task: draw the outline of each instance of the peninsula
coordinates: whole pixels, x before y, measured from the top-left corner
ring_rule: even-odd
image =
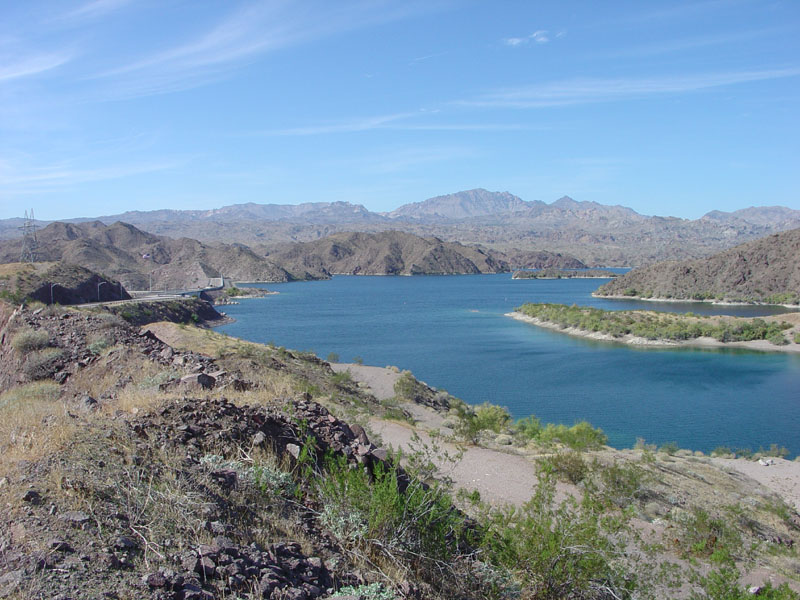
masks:
[[[724,316],[700,316],[692,314],[677,314],[638,310],[622,311],[608,311],[589,307],[569,306],[561,304],[527,303],[515,309],[509,316],[538,326],[589,339],[618,342],[639,346],[738,347],[761,351],[800,352],[800,313],[758,318],[743,318]]]

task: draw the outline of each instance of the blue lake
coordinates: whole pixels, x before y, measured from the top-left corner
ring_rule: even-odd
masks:
[[[589,341],[546,330],[503,316],[524,302],[555,302],[618,309],[642,308],[694,313],[756,316],[775,312],[763,307],[721,307],[698,303],[662,303],[593,299],[590,293],[606,280],[512,280],[510,274],[499,275],[399,277],[339,276],[328,281],[269,284],[268,288],[280,293],[261,299],[248,299],[224,309],[236,322],[220,328],[222,332],[245,339],[313,352],[324,358],[333,351],[346,363],[358,357],[366,364],[410,369],[417,377],[472,404],[487,401],[507,407],[516,418],[534,414],[543,421],[569,424],[585,419],[606,432],[613,447],[631,447],[640,436],[650,443],[676,442],[682,447],[709,451],[719,446],[757,449],[775,443],[787,447],[793,456],[800,454],[800,355],[733,350],[665,349],[637,349],[619,344]]]

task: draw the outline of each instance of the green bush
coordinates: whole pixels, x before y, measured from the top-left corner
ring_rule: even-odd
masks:
[[[323,521],[345,546],[365,552],[368,557],[380,556],[393,560],[401,556],[422,570],[429,570],[436,564],[453,559],[458,552],[460,539],[468,533],[464,517],[453,508],[450,497],[435,483],[429,486],[416,479],[411,479],[402,491],[398,479],[398,472],[395,467],[376,464],[371,473],[364,468],[351,468],[344,458],[325,460],[324,476],[319,479],[318,491],[327,515],[323,515]]]
[[[29,354],[23,366],[23,373],[31,380],[38,380],[52,377],[57,370],[59,360],[64,356],[64,351],[56,348],[51,348]]]
[[[514,424],[514,428],[517,434],[524,440],[531,440],[537,438],[541,431],[542,427],[540,420],[532,414],[530,416],[520,419]]]
[[[11,340],[11,344],[14,349],[23,354],[42,349],[46,347],[49,343],[49,333],[45,330],[34,330],[29,328],[25,328],[16,333]]]
[[[551,443],[558,442],[576,450],[583,450],[601,447],[607,443],[607,437],[601,429],[595,429],[587,421],[582,421],[569,428],[562,424],[548,424],[541,432],[537,438],[544,443]]]
[[[105,338],[101,338],[92,342],[88,345],[88,349],[93,355],[98,355],[104,350],[110,346],[109,341]]]
[[[772,344],[781,346],[789,343],[782,332],[777,331],[769,334],[769,335],[766,339]]]
[[[334,352],[330,352],[326,357],[326,361],[330,363],[337,363],[340,361],[340,357],[338,353]]]
[[[552,477],[542,476],[532,499],[520,508],[509,507],[491,514],[484,540],[485,551],[493,564],[507,569],[518,579],[528,598],[547,600],[561,600],[567,598],[629,598],[637,585],[636,574],[623,561],[626,551],[622,535],[626,528],[619,521],[611,522],[603,519],[589,502],[578,503],[572,496],[560,503],[555,502],[555,483]]]
[[[711,572],[706,576],[700,578],[701,593],[692,593],[689,600],[750,600],[754,597],[747,588],[739,584],[739,572],[732,566],[725,566]],[[765,582],[756,595],[759,599],[774,600],[798,600],[800,596],[788,587],[785,583],[775,589],[770,582]]]
[[[539,461],[540,468],[545,472],[555,474],[558,478],[574,484],[577,484],[584,480],[589,471],[589,466],[578,451],[571,450],[566,452],[560,452]]]

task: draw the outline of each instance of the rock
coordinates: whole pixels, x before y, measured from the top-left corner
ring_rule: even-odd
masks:
[[[510,445],[513,443],[513,439],[510,435],[506,434],[500,434],[495,438],[495,442],[499,445]]]
[[[29,503],[34,505],[38,505],[42,503],[42,498],[41,493],[34,489],[30,489],[23,495],[22,500]]]
[[[150,587],[157,588],[164,588],[167,584],[167,579],[163,573],[159,572],[156,572],[145,575],[143,578],[144,583]]]
[[[206,579],[210,579],[216,576],[216,564],[209,556],[200,556],[197,560],[194,566],[194,572]]]
[[[98,404],[97,400],[92,397],[88,395],[83,395],[80,400],[80,403],[83,408],[91,411],[96,410]]]
[[[118,536],[114,541],[114,549],[122,551],[130,551],[138,549],[138,542],[134,538],[127,536]]]
[[[66,542],[62,540],[58,539],[52,539],[49,544],[50,549],[59,552],[69,553],[73,553],[74,549]]]
[[[180,382],[181,384],[190,388],[209,390],[213,389],[216,382],[214,378],[204,373],[200,372],[181,377]]]
[[[369,441],[365,431],[360,425],[354,424],[349,426],[354,438],[357,438],[360,443],[365,445],[369,444]]]
[[[81,526],[87,523],[91,520],[90,516],[84,512],[80,511],[68,511],[59,515],[59,519],[76,526]]]
[[[286,449],[295,459],[299,459],[301,449],[299,445],[292,443],[286,444]]]
[[[381,461],[384,462],[388,460],[388,451],[383,448],[374,448],[371,452],[372,456]]]
[[[258,446],[262,445],[265,441],[266,440],[266,436],[262,431],[258,431],[253,437],[252,442],[254,446]]]

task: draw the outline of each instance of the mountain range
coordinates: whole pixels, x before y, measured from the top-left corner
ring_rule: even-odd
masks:
[[[508,253],[397,231],[386,231],[375,233],[339,233],[320,240],[279,244],[268,251],[257,251],[243,244],[208,243],[188,238],[175,239],[146,232],[131,224],[120,222],[106,225],[99,220],[85,223],[52,223],[38,232],[37,260],[79,265],[118,280],[128,289],[191,289],[209,286],[209,280],[224,277],[231,281],[254,281],[281,282],[293,280],[325,279],[334,274],[406,275],[419,274],[466,274],[506,272],[513,266],[524,268],[582,268],[587,266],[571,256],[556,253],[523,251]],[[0,264],[19,261],[23,240],[0,241]]]
[[[72,219],[73,223],[98,220],[106,224],[122,221],[157,235],[192,238],[203,242],[244,243],[260,254],[272,253],[282,243],[320,240],[336,233],[349,232],[375,233],[394,230],[465,244],[477,244],[503,252],[526,251],[548,251],[572,255],[591,266],[639,266],[669,259],[699,258],[772,233],[800,227],[800,211],[778,206],[749,208],[732,212],[712,211],[697,220],[642,215],[627,207],[577,201],[565,196],[551,203],[524,200],[510,193],[476,189],[436,197],[402,206],[391,212],[377,213],[347,202],[312,202],[295,205],[265,204],[236,204],[212,210],[176,210],[134,211],[91,219]],[[18,237],[22,219],[0,220],[0,239]]]

